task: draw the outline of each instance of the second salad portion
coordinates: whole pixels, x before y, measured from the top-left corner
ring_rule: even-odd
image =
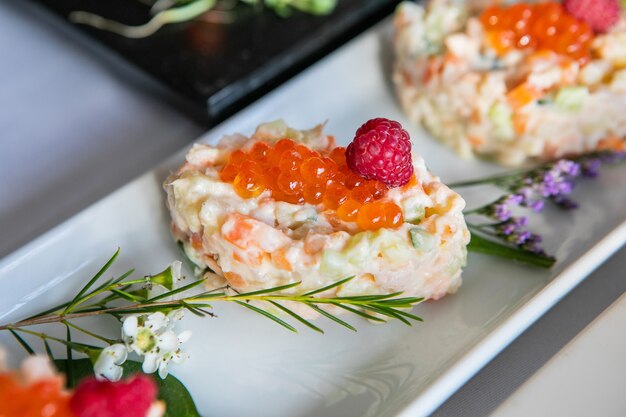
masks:
[[[196,144],[186,156],[186,163],[167,179],[165,186],[172,218],[172,233],[183,245],[187,255],[201,270],[208,267],[214,272],[212,282],[216,286],[226,283],[236,291],[254,291],[301,281],[298,292],[320,288],[351,276],[355,278],[340,286],[324,292],[319,296],[349,296],[403,292],[403,296],[415,296],[434,300],[456,290],[461,283],[461,270],[466,260],[466,249],[470,236],[463,217],[464,200],[428,171],[421,157],[412,153],[409,136],[398,123],[384,119],[374,119],[363,125],[348,148],[336,147],[334,138],[323,133],[321,125],[309,130],[294,130],[281,121],[260,125],[252,136],[233,135],[225,137],[215,146]],[[310,316],[313,310],[298,311]]]
[[[464,1],[432,0],[424,6],[409,2],[401,4],[395,16],[395,55],[394,80],[402,107],[412,120],[423,125],[436,137],[465,157],[480,155],[491,157],[503,164],[513,166],[535,161],[542,161],[599,150],[623,150],[626,133],[626,39],[626,18],[617,0],[545,2],[490,6],[481,10],[469,9]]]

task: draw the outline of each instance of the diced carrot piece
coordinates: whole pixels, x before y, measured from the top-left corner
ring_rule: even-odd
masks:
[[[513,113],[513,126],[516,133],[521,135],[522,134],[526,131],[527,122],[528,120],[528,116],[524,113],[517,111]]]
[[[468,137],[468,141],[473,145],[475,146],[479,146],[483,144],[484,143],[484,139],[481,137],[473,135],[469,135]]]
[[[248,285],[247,281],[244,280],[242,276],[236,273],[232,272],[229,271],[224,273],[225,278],[226,278],[231,286],[237,288],[242,288],[247,286]]]
[[[283,270],[292,271],[292,267],[289,261],[286,256],[287,249],[280,249],[271,253],[271,257],[272,261],[278,268]]]
[[[246,249],[250,244],[250,240],[249,235],[253,229],[254,225],[250,218],[237,213],[235,213],[230,215],[227,221],[233,223],[230,228],[229,226],[224,234],[225,239],[242,249]]]
[[[514,109],[518,109],[525,106],[535,100],[539,98],[543,95],[542,91],[525,83],[518,86],[512,90],[507,94],[508,104]]]
[[[198,233],[192,233],[190,237],[191,244],[194,249],[198,250],[202,249],[203,245],[203,243],[202,236]]]
[[[614,151],[621,152],[625,150],[626,145],[624,140],[615,135],[611,135],[601,139],[598,143],[597,149],[600,151]]]

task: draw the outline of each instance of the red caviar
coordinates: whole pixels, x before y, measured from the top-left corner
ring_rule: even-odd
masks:
[[[237,150],[233,152],[220,172],[220,180],[232,183],[237,194],[243,198],[253,198],[268,190],[274,199],[295,204],[322,204],[326,210],[335,210],[338,218],[347,222],[356,222],[362,230],[374,230],[382,227],[397,228],[403,223],[402,211],[399,206],[392,202],[381,200],[389,188],[383,183],[376,180],[368,180],[353,172],[346,164],[345,148],[337,147],[327,152],[318,152],[288,139],[282,139],[272,145],[262,142],[257,142],[247,151]]]
[[[544,2],[536,4],[517,3],[511,6],[492,6],[485,9],[480,16],[480,20],[487,32],[487,38],[498,54],[503,54],[513,49],[548,50],[570,57],[581,65],[586,64],[591,59],[590,48],[594,35],[592,28],[586,23],[574,17],[565,10],[559,2]]]

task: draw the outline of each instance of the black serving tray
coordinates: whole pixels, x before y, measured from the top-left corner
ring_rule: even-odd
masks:
[[[166,26],[150,37],[143,39],[128,39],[115,34],[80,25],[75,26],[109,47],[166,85],[194,108],[206,124],[213,125],[272,89],[392,12],[399,0],[339,0],[336,8],[331,15],[321,17],[295,12],[288,18],[279,17],[271,10],[239,4],[232,10],[233,22],[226,24],[202,20]],[[129,24],[141,24],[149,18],[148,7],[137,0],[35,0],[65,18],[72,10],[85,10]]]

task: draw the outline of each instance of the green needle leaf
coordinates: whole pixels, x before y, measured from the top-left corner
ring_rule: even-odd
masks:
[[[189,284],[154,297],[146,301],[146,303],[149,303],[157,301],[162,299],[167,298],[179,293],[186,291],[204,283],[204,280],[198,280]]]
[[[47,340],[43,338],[43,342],[46,353],[48,357],[51,361],[54,361],[55,359],[50,346]]]
[[[318,332],[324,334],[324,331],[320,328],[316,326],[293,311],[276,302],[272,301],[270,301],[271,304],[283,311],[313,330]]]
[[[35,353],[33,349],[30,346],[17,332],[12,329],[9,329],[10,332],[22,347],[26,350],[29,355],[34,355]]]
[[[345,310],[360,316],[366,319],[375,321],[380,322],[385,322],[385,320],[379,317],[373,316],[361,311],[343,304],[339,303],[331,303],[334,305]]]
[[[129,301],[134,302],[140,303],[144,301],[146,299],[144,298],[121,290],[115,289],[113,289],[110,291],[116,294],[120,297]]]
[[[404,292],[394,292],[396,293],[377,295],[354,296],[344,297],[338,297],[342,300],[359,301],[374,301],[383,300],[395,297],[402,294]]]
[[[278,317],[264,310],[244,302],[238,301],[234,301],[238,304],[258,313],[263,315],[297,334],[297,330],[292,326]]]
[[[272,293],[276,292],[295,287],[301,284],[301,280],[297,282],[271,288],[245,293],[238,294],[232,297],[235,298],[245,298],[258,295]]]
[[[76,382],[74,378],[73,365],[73,358],[71,344],[72,343],[70,326],[66,323],[64,323],[66,327],[66,339],[68,343],[66,346],[66,353],[67,357],[66,360],[66,364],[67,384],[69,388],[73,388]],[[115,256],[119,253],[119,248],[118,251]]]
[[[331,314],[322,309],[315,305],[310,302],[305,302],[305,304],[322,315],[351,330],[356,332],[358,330],[346,322]]]
[[[77,302],[102,275],[106,272],[115,261],[120,252],[120,248],[118,248],[110,259],[106,263],[78,293],[66,308],[63,313],[65,314],[69,313]]]
[[[339,286],[355,278],[352,276],[347,278],[346,278],[336,282],[324,287],[303,294],[303,296],[309,296],[320,293]]]

